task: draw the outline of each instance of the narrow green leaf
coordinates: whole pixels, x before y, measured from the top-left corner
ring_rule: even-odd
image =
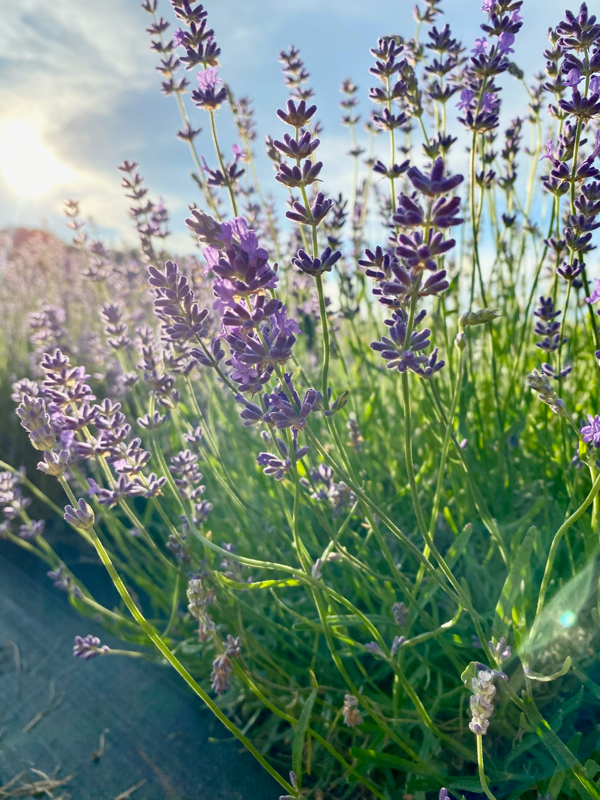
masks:
[[[298,720],[295,733],[292,750],[292,768],[297,777],[298,783],[298,788],[301,789],[302,783],[303,759],[303,753],[306,734],[312,710],[317,694],[317,689],[314,688],[307,699]]]
[[[585,768],[588,775],[593,781],[600,772],[600,766],[597,762],[592,759],[588,759],[585,764]]]
[[[565,660],[561,669],[553,674],[547,676],[528,670],[526,672],[527,677],[531,680],[542,682],[551,682],[565,675],[571,667],[572,661],[569,655]]]
[[[585,798],[591,797],[595,800],[600,800],[600,793],[597,787],[590,781],[582,764],[557,735],[540,713],[532,699],[527,692],[522,692],[525,713],[536,734],[542,741],[556,762],[560,769],[569,771],[577,781],[576,785],[581,796]]]
[[[402,771],[422,775],[431,775],[440,778],[440,774],[433,766],[429,770],[422,761],[418,763],[387,753],[383,753],[373,749],[363,748],[352,748],[350,752],[353,758],[356,758],[360,763],[364,763],[370,765],[376,764],[383,767],[387,766],[392,768],[396,768]],[[445,781],[443,772],[441,776]]]
[[[523,590],[529,569],[529,562],[537,528],[531,527],[527,532],[522,543],[517,552],[504,584],[500,597],[496,606],[493,627],[493,637],[497,641],[503,636],[507,635],[512,617],[512,610],[516,603],[518,596]]]

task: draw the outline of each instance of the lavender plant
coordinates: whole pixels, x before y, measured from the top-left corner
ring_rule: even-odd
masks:
[[[61,513],[85,552],[95,551],[121,597],[117,608],[102,607],[56,550],[43,520],[28,517],[29,493],[57,511],[34,478],[2,461],[0,496],[4,517],[0,535],[46,560],[50,579],[82,614],[97,615],[125,644],[119,651],[86,634],[75,637],[76,657],[129,656],[165,660],[277,781],[286,798],[540,798],[600,797],[597,555],[599,534],[600,277],[593,259],[600,212],[600,26],[585,4],[549,30],[545,71],[529,81],[511,57],[522,25],[522,0],[484,0],[482,38],[463,46],[441,22],[442,0],[426,0],[415,10],[416,36],[383,35],[373,48],[367,99],[374,105],[361,135],[362,94],[351,77],[342,83],[342,123],[349,128],[349,197],[330,195],[327,164],[319,160],[322,129],[307,67],[295,46],[279,54],[289,98],[276,113],[265,143],[275,178],[269,187],[259,184],[257,132],[251,100],[236,96],[220,74],[220,47],[202,4],[170,0],[179,26],[172,35],[154,0],[144,0],[164,95],[174,98],[195,170],[187,225],[198,249],[181,260],[169,251],[168,210],[151,197],[137,162],[119,166],[140,246],[124,254],[90,239],[76,200],[65,207],[78,269],[92,288],[87,300],[93,344],[60,306],[43,305],[30,316],[31,375],[13,385],[18,417],[39,457],[38,470],[58,481],[69,502]],[[520,83],[529,100],[525,115],[504,123],[501,98],[512,80]],[[239,138],[228,158],[218,135],[229,117]],[[467,145],[469,169],[459,172],[461,147]]]

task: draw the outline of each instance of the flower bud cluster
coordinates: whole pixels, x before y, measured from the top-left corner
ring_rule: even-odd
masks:
[[[171,458],[170,470],[175,476],[174,480],[183,498],[192,502],[194,511],[193,521],[197,526],[203,523],[212,509],[212,503],[202,499],[206,487],[200,483],[203,477],[198,467],[198,456],[189,450],[183,450]],[[182,516],[182,522],[186,523],[186,517]]]
[[[20,523],[16,529],[16,533],[19,538],[26,540],[32,540],[43,534],[45,525],[44,520],[32,520],[26,511],[31,502],[30,498],[24,496],[21,489],[22,473],[3,471],[0,474],[0,507],[2,515],[0,522],[0,538],[13,532],[11,523],[20,519]]]
[[[313,468],[310,473],[310,481],[304,478],[300,479],[301,485],[308,489],[312,489],[311,499],[320,502],[328,503],[332,509],[334,518],[348,513],[356,501],[356,496],[344,481],[335,482],[333,469],[325,464],[320,464],[318,468]]]
[[[380,341],[371,343],[371,348],[380,354],[387,362],[387,369],[397,369],[401,374],[409,370],[423,378],[430,378],[446,364],[443,360],[438,361],[438,348],[434,348],[428,357],[421,352],[429,347],[431,331],[428,327],[418,332],[416,327],[426,314],[424,310],[415,316],[413,329],[410,334],[410,339],[406,342],[408,316],[405,310],[401,308],[394,311],[391,318],[385,321],[389,331],[389,336],[383,336]]]
[[[495,673],[486,669],[478,669],[476,677],[471,678],[471,689],[473,693],[470,699],[470,704],[471,720],[468,726],[472,732],[477,735],[485,735],[489,727],[489,721],[493,714],[494,710],[493,701],[496,691],[496,687],[494,684]]]
[[[125,161],[120,164],[118,168],[124,175],[121,184],[126,191],[125,195],[133,201],[130,210],[130,215],[133,220],[140,239],[141,249],[149,261],[156,261],[156,256],[154,250],[153,239],[162,240],[169,236],[170,232],[167,227],[169,215],[161,200],[157,205],[148,198],[148,189],[144,184],[144,179],[138,171],[138,163]]]
[[[213,589],[205,589],[202,578],[198,577],[194,577],[189,580],[187,591],[188,605],[188,609],[190,613],[198,622],[198,636],[201,643],[211,637],[216,628],[215,624],[207,609],[208,605],[213,604],[216,598]]]
[[[110,648],[106,645],[102,645],[99,638],[90,634],[84,637],[76,636],[74,640],[73,655],[85,661],[92,659],[100,655],[104,655],[109,652]]]

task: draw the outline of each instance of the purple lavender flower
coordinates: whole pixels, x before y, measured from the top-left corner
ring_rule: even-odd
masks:
[[[225,653],[216,656],[213,662],[213,667],[211,675],[211,684],[213,692],[217,695],[224,694],[230,687],[230,680],[233,669],[233,665],[229,656]]]
[[[300,430],[306,427],[309,414],[318,406],[322,404],[322,399],[319,392],[313,388],[307,390],[302,401],[293,386],[290,375],[286,373],[284,378],[291,401],[286,392],[282,390],[276,393],[268,395],[265,400],[268,409],[264,419],[279,429],[291,428],[295,430]]]
[[[292,461],[288,447],[279,437],[275,437],[275,442],[279,451],[279,456],[268,452],[261,452],[257,459],[257,463],[263,467],[264,474],[273,477],[278,481],[282,480],[292,467]],[[292,435],[293,453],[294,461],[298,461],[304,457],[308,451],[308,447],[306,446],[300,448],[297,444],[297,430],[294,430]]]
[[[443,234],[430,230],[425,241],[422,231],[415,231],[410,234],[399,234],[396,252],[403,260],[407,267],[417,270],[436,270],[437,264],[435,259],[443,255],[453,248],[456,243],[454,239],[444,239]]]
[[[429,175],[425,174],[415,167],[411,167],[407,172],[407,176],[415,188],[420,192],[431,198],[453,191],[465,178],[461,175],[457,175],[450,177],[445,177],[445,166],[444,161],[440,156],[434,161]]]
[[[340,250],[334,251],[328,246],[321,253],[319,257],[313,258],[304,249],[299,249],[297,255],[292,260],[292,264],[304,273],[314,276],[322,275],[325,272],[329,272],[342,256]]]
[[[588,425],[582,425],[580,429],[584,442],[593,444],[596,447],[600,447],[600,416],[598,415],[593,416],[587,413]]]
[[[217,87],[221,80],[215,67],[211,67],[198,72],[197,76],[198,88],[192,92],[191,97],[197,107],[209,110],[216,110],[227,100],[228,92],[226,87],[217,90]]]
[[[312,138],[310,131],[300,131],[299,136],[297,141],[286,132],[283,136],[283,142],[278,140],[273,140],[273,145],[287,157],[297,160],[307,159],[318,147],[320,143],[319,138]]]
[[[585,300],[588,303],[593,304],[600,301],[600,279],[595,277],[595,285],[589,297],[586,297]]]
[[[304,128],[314,115],[317,109],[316,105],[307,106],[306,101],[302,100],[297,103],[290,99],[287,103],[285,111],[281,109],[277,110],[277,116],[285,123],[297,129]]]
[[[586,266],[584,262],[574,259],[572,263],[563,262],[557,269],[557,273],[567,281],[572,282],[582,274]]]
[[[406,641],[406,637],[402,636],[395,636],[390,650],[392,656],[394,656],[398,651],[404,643]]]
[[[561,323],[557,319],[561,314],[560,310],[555,310],[553,301],[551,297],[545,298],[542,295],[538,308],[534,311],[534,315],[538,318],[534,330],[536,334],[544,337],[542,340],[536,343],[537,347],[547,352],[553,352],[557,350],[559,346],[560,331]]]
[[[37,468],[45,474],[57,477],[63,477],[67,468],[70,456],[68,450],[61,450],[57,453],[54,451],[48,451],[44,453],[43,461],[38,462]]]
[[[35,520],[30,520],[26,523],[20,525],[18,533],[19,537],[26,540],[34,539],[38,536],[42,535],[44,530],[45,524],[44,520],[33,521]]]
[[[295,166],[290,167],[283,163],[279,164],[279,170],[275,176],[277,181],[290,188],[305,187],[315,182],[319,175],[323,166],[322,162],[313,163],[308,159],[303,162],[302,168]]]
[[[99,638],[90,634],[84,637],[78,636],[75,637],[75,643],[73,649],[73,655],[86,661],[109,652],[110,648],[106,645],[102,645]]]
[[[65,507],[64,518],[66,522],[79,529],[85,531],[89,531],[94,525],[94,512],[84,499],[79,499],[77,508],[73,508],[70,504]]]
[[[408,345],[405,341],[408,318],[406,312],[402,309],[393,312],[392,318],[385,321],[391,335],[382,337],[381,341],[371,343],[371,348],[380,353],[387,362],[387,369],[396,369],[402,373],[410,370],[421,377],[428,378],[444,366],[444,361],[437,361],[437,347],[429,357],[419,354],[430,345],[430,329],[425,329],[421,331],[413,330]],[[425,310],[415,317],[415,328],[425,315]]]
[[[295,201],[292,206],[293,210],[286,212],[286,217],[291,220],[303,225],[314,226],[318,225],[325,217],[333,206],[335,202],[330,199],[326,199],[323,193],[319,192],[308,209],[298,201]]]
[[[55,570],[51,570],[46,573],[48,577],[52,580],[54,586],[64,591],[69,591],[72,582],[70,576],[65,571],[64,565],[59,565]]]

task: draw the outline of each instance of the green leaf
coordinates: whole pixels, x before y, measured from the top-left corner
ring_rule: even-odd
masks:
[[[496,606],[493,627],[493,636],[496,642],[503,636],[507,636],[512,616],[512,611],[516,604],[519,595],[523,590],[529,570],[529,562],[537,528],[531,527],[527,532],[513,562],[504,584],[500,597]]]
[[[364,411],[363,419],[363,423],[365,426],[368,422],[373,412],[374,404],[376,398],[376,394],[377,393],[373,392],[370,397]]]
[[[422,775],[431,775],[446,780],[444,773],[440,774],[433,766],[429,769],[424,762],[418,762],[410,761],[394,755],[377,751],[373,749],[361,748],[352,748],[350,752],[353,758],[356,758],[361,764],[385,766],[398,769],[404,772]]]
[[[292,750],[292,768],[297,777],[298,783],[298,788],[301,789],[302,783],[303,757],[303,753],[306,734],[312,710],[317,694],[317,689],[314,688],[307,699],[298,720],[295,733]]]
[[[590,779],[594,780],[600,772],[600,765],[595,761],[591,759],[588,759],[585,764],[585,769]]]
[[[577,781],[577,788],[582,797],[587,798],[591,797],[596,800],[600,800],[600,793],[597,788],[589,779],[583,766],[553,730],[541,714],[530,696],[527,692],[523,692],[522,697],[525,713],[529,722],[552,756],[560,769],[570,772]]]
[[[592,694],[597,698],[600,699],[600,686],[590,679],[577,665],[573,665],[573,671],[578,678],[590,692]]]
[[[530,671],[532,670],[527,670],[526,675],[528,679],[542,682],[551,682],[565,675],[571,667],[572,663],[571,657],[567,656],[561,669],[553,674],[547,676]]]
[[[476,662],[471,661],[462,673],[461,675],[461,679],[464,684],[467,688],[471,689],[471,680],[477,676],[477,672],[478,668]]]

